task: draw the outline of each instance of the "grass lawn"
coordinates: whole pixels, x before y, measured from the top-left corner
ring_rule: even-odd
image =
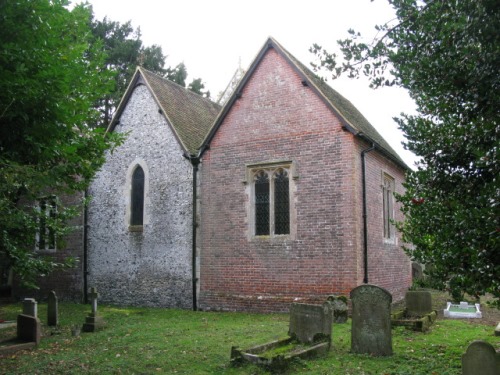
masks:
[[[0,357],[0,374],[76,374],[80,373],[103,374],[266,374],[266,370],[249,365],[233,369],[229,364],[231,346],[236,345],[245,348],[287,336],[288,314],[260,314],[197,312],[154,308],[128,308],[100,305],[98,310],[108,324],[104,330],[94,333],[83,333],[78,337],[71,337],[71,325],[81,325],[91,306],[66,303],[59,303],[60,325],[57,330],[46,326],[46,304],[38,304],[38,310],[44,335],[41,343],[37,349]],[[298,360],[292,364],[289,373],[317,374],[461,374],[461,356],[472,341],[481,339],[492,343],[496,349],[500,349],[500,338],[493,335],[494,326],[449,319],[437,321],[428,333],[419,333],[406,330],[402,327],[393,328],[393,357],[382,358],[350,354],[350,323],[334,325],[332,349],[327,357],[310,360]],[[23,308],[19,303],[0,307],[0,319],[14,320]],[[15,328],[0,329],[0,340],[15,336]]]

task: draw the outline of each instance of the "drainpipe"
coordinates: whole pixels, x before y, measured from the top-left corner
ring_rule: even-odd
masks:
[[[196,221],[197,213],[197,178],[199,169],[200,159],[200,153],[196,156],[184,153],[184,157],[190,161],[193,167],[193,177],[192,188],[193,192],[192,197],[192,299],[193,311],[197,311],[197,281],[198,283],[197,275],[196,258],[197,236],[197,219]]]
[[[368,282],[368,238],[367,215],[367,208],[366,185],[366,176],[365,155],[375,149],[375,144],[372,142],[372,146],[366,149],[361,152],[361,157],[362,179],[362,189],[363,199],[362,197],[363,205],[363,238],[364,242],[363,246],[364,254],[364,277],[363,281],[366,285]]]
[[[88,302],[88,255],[88,209],[87,204],[85,204],[83,214],[83,261],[83,291],[84,303],[87,304]],[[88,191],[86,188],[84,191],[84,197],[85,203],[87,203]]]

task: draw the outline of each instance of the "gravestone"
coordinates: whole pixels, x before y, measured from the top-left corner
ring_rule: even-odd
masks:
[[[343,296],[328,296],[327,301],[331,304],[333,311],[333,323],[343,323],[347,322],[348,314],[347,297]]]
[[[82,332],[94,332],[104,327],[104,323],[103,318],[97,315],[97,300],[99,296],[95,287],[92,287],[88,296],[91,301],[91,312],[86,318],[86,320],[82,327]]]
[[[299,304],[297,303],[292,304],[290,311],[289,336],[294,337],[301,343],[309,344],[326,337],[330,338],[332,329],[332,308],[330,303],[326,302],[322,305]]]
[[[51,291],[48,296],[47,311],[47,325],[50,326],[57,326],[58,324],[58,299],[56,295],[55,291]]]
[[[37,316],[37,303],[35,299],[31,298],[25,298],[23,302],[23,314],[26,315],[32,316],[36,318]]]
[[[479,374],[484,375],[500,375],[500,353],[497,353],[492,345],[486,342],[478,340],[471,343],[462,357],[462,375],[475,375]]]
[[[500,323],[498,323],[498,325],[496,327],[494,332],[495,336],[500,336]]]
[[[412,262],[412,279],[415,280],[419,280],[423,279],[423,272],[421,264],[420,264],[416,262]]]
[[[17,336],[18,340],[26,342],[34,342],[38,345],[41,339],[41,324],[38,318],[32,315],[20,314],[17,318]]]
[[[406,311],[406,315],[409,317],[419,317],[423,316],[432,312],[432,302],[431,293],[428,291],[407,291],[405,295]]]
[[[387,356],[392,355],[391,308],[392,296],[388,291],[375,285],[366,284],[357,287],[351,291],[350,295],[352,306],[351,352],[359,354],[368,354],[376,356]]]

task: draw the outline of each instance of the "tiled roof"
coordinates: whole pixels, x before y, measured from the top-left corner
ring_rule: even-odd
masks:
[[[352,103],[336,91],[288,52],[284,48],[280,46],[284,53],[288,55],[289,59],[300,69],[309,80],[336,110],[340,116],[361,135],[361,134],[375,143],[394,158],[400,163],[406,166],[404,162],[397,153]],[[278,47],[279,45],[275,40],[274,42]]]
[[[161,77],[139,66],[126,93],[119,106],[109,129],[112,130],[141,75],[144,82],[150,90],[161,110],[167,119],[180,143],[187,152],[192,155],[196,154],[198,150],[210,129],[221,108],[219,105],[167,79]]]
[[[345,98],[332,88],[286,50],[277,42],[273,38],[269,38],[246,73],[233,93],[233,97],[229,99],[219,115],[204,143],[208,144],[215,133],[218,127],[234,102],[260,62],[269,48],[273,48],[286,59],[299,74],[307,85],[313,88],[316,92],[331,109],[341,118],[347,130],[371,143],[375,143],[378,150],[405,168],[409,168],[400,157],[378,132],[358,110],[354,106],[350,101]]]

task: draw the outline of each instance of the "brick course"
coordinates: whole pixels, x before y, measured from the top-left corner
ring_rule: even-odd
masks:
[[[269,49],[222,123],[203,158],[201,193],[202,197],[200,308],[226,310],[285,311],[292,301],[312,302],[324,300],[331,293],[348,294],[350,290],[361,283],[363,275],[360,166],[360,142],[350,133],[343,130],[341,122],[310,88],[302,85],[301,79],[288,63],[273,49]],[[298,178],[294,181],[296,193],[291,196],[295,200],[297,216],[297,234],[295,239],[248,239],[247,197],[243,183],[247,165],[274,160],[292,160],[297,169]],[[407,261],[399,248],[390,249],[398,256],[389,255],[384,246],[370,245],[374,263],[371,269],[373,280],[397,291],[409,283],[406,275],[388,275],[387,266],[401,271],[401,266]],[[375,175],[380,168],[387,168],[396,179],[402,177],[402,171],[374,152],[370,156],[369,170],[370,232],[379,230],[382,211],[377,209],[377,194],[381,195],[380,181],[376,187]],[[374,244],[379,238],[373,236]]]

